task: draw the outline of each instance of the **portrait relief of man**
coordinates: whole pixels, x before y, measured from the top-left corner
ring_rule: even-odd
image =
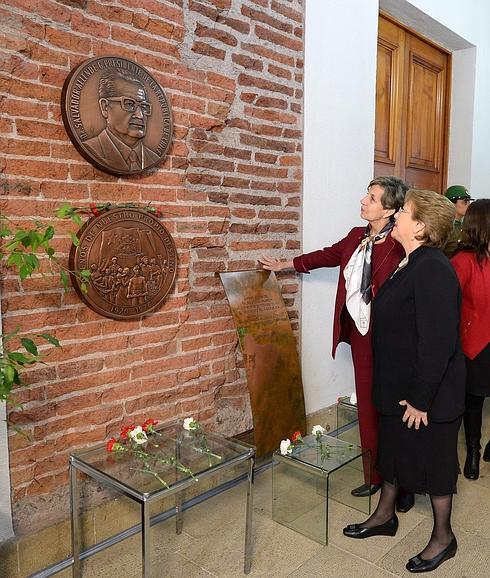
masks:
[[[164,157],[171,146],[173,129],[171,106],[165,92],[153,75],[138,63],[116,56],[104,56],[87,59],[71,71],[65,80],[61,94],[61,113],[66,130],[74,146],[85,160],[104,172],[120,176],[128,176],[140,174],[155,167]]]
[[[146,133],[148,120],[152,113],[152,106],[148,99],[144,85],[137,78],[114,69],[108,69],[100,76],[98,90],[98,102],[102,116],[105,120],[106,126],[100,133],[84,142],[87,150],[107,164],[117,170],[126,171],[140,171],[153,164],[159,160],[159,155],[142,143]]]

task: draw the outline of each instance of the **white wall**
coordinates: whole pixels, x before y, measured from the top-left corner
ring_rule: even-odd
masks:
[[[342,238],[353,225],[363,224],[359,217],[359,200],[373,174],[377,21],[380,7],[377,0],[306,0],[305,43],[304,191],[303,212],[303,251],[307,252],[330,244]],[[487,152],[490,148],[490,37],[488,33],[490,21],[490,3],[485,0],[379,0],[383,9],[453,52],[453,81],[450,130],[448,182],[467,185],[475,197],[490,197],[490,165]],[[302,363],[307,413],[334,403],[337,396],[353,391],[353,377],[349,346],[341,345],[334,361],[330,357],[333,312],[338,270],[318,270],[303,276],[302,321]]]
[[[305,71],[304,178],[303,229],[303,250],[307,252],[336,242],[359,223],[359,201],[371,179],[374,149],[375,66],[378,8],[376,2],[352,0],[306,0]],[[338,275],[338,269],[317,271],[303,276],[302,319],[302,366],[307,413],[334,403],[337,395],[353,391],[353,379],[349,348],[343,344],[339,347],[335,362],[331,360],[332,334],[332,314]]]

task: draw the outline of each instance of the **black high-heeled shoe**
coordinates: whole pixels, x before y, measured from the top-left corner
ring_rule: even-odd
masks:
[[[381,484],[374,484],[370,485],[366,484],[362,484],[362,485],[352,490],[351,494],[356,497],[366,497],[370,495],[374,495],[381,487]]]
[[[431,572],[440,566],[445,561],[455,556],[457,549],[457,542],[454,535],[453,538],[446,548],[432,559],[426,560],[422,558],[419,554],[409,560],[406,566],[407,570],[413,573]]]
[[[395,536],[398,528],[398,519],[395,513],[391,519],[384,523],[370,528],[361,527],[361,524],[350,524],[343,529],[343,534],[348,537],[352,538],[361,539],[379,535],[391,536]]]

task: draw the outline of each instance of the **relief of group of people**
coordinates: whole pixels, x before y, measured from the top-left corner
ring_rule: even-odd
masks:
[[[166,259],[161,259],[161,265],[154,256],[150,258],[145,255],[138,255],[136,259],[136,263],[133,267],[124,266],[118,262],[118,256],[113,256],[108,264],[100,263],[92,263],[90,267],[90,281],[96,291],[110,303],[122,306],[134,306],[142,304],[156,294],[161,286],[165,275],[169,270]]]
[[[266,270],[278,271],[289,268],[305,274],[319,267],[340,267],[333,323],[333,356],[340,341],[351,345],[356,389],[361,446],[369,450],[374,457],[372,469],[366,462],[364,469],[365,483],[351,492],[355,496],[369,496],[381,490],[378,506],[368,520],[344,527],[344,536],[359,539],[381,535],[394,536],[398,528],[397,512],[408,512],[414,504],[414,494],[429,494],[432,506],[433,530],[425,548],[407,561],[406,568],[413,573],[432,571],[456,554],[457,542],[451,526],[452,501],[460,471],[457,450],[458,433],[463,420],[467,451],[463,473],[470,481],[479,478],[483,402],[490,393],[490,199],[473,200],[464,185],[452,185],[443,195],[430,191],[411,189],[400,179],[391,176],[372,179],[361,199],[360,215],[368,226],[353,228],[340,242],[287,261],[266,256],[259,261]],[[482,459],[490,462],[490,445],[488,441]]]

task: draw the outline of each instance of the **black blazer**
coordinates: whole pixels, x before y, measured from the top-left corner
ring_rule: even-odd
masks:
[[[373,400],[378,412],[387,415],[403,415],[405,407],[399,405],[399,401],[405,399],[414,407],[422,411],[428,411],[429,420],[436,422],[452,421],[464,413],[465,385],[465,363],[459,337],[459,327],[461,295],[458,279],[449,261],[438,248],[421,246],[411,253],[407,265],[392,275],[379,290],[373,302],[373,349],[374,355]]]

